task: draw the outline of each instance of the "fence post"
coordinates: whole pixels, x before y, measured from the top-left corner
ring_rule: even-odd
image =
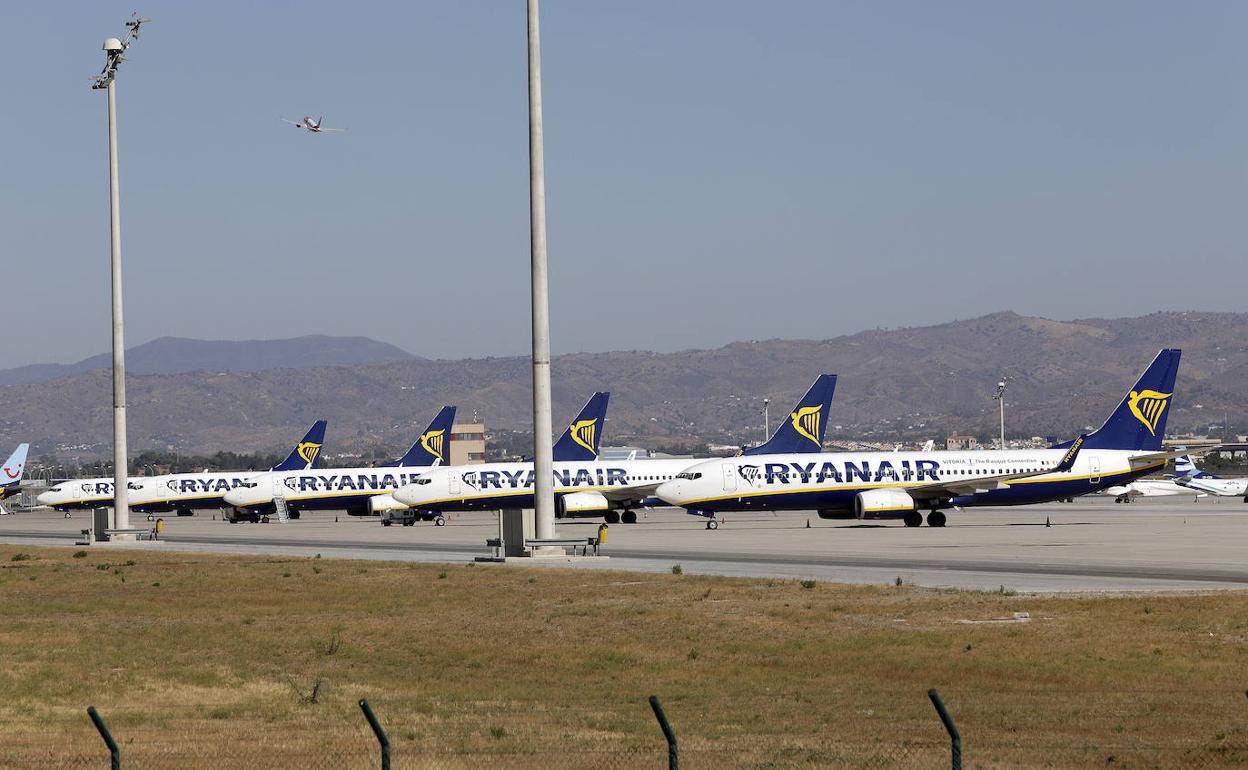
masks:
[[[677,737],[657,697],[652,695],[648,700],[663,732],[668,745],[668,756],[669,770],[679,770],[679,755]]]
[[[366,700],[361,698],[359,704],[380,745],[381,753],[381,770],[390,770],[390,745],[388,737],[385,731]]]
[[[120,751],[118,746],[97,710],[93,706],[89,706],[87,710],[88,715],[103,739],[110,752],[110,770],[120,770],[121,765],[120,760]]]
[[[951,758],[952,770],[962,770],[962,739],[953,719],[936,689],[932,688],[928,690],[928,695],[934,706],[951,740]]]

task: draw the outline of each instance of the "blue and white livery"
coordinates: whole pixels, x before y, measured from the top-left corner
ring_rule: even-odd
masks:
[[[656,490],[663,501],[711,519],[719,512],[746,511],[816,510],[822,518],[903,519],[907,526],[920,526],[926,508],[928,525],[942,527],[947,519],[942,509],[975,505],[1017,505],[1059,500],[1125,484],[1154,471],[1179,452],[1160,451],[1180,358],[1180,350],[1162,350],[1101,428],[1090,435],[1049,449],[1019,450],[900,452],[846,452],[804,456],[769,454],[709,461],[691,467]]]
[[[255,470],[170,474],[151,477],[129,477],[130,508],[136,512],[152,514],[174,512],[180,516],[190,516],[196,511],[223,507],[224,494],[264,471]],[[110,477],[63,481],[37,497],[39,504],[63,511],[112,506],[114,480]],[[326,420],[318,420],[275,469],[316,468],[324,440]]]
[[[638,519],[635,509],[652,502],[655,489],[700,459],[695,458],[600,461],[592,458],[580,461],[561,461],[557,457],[553,467],[557,517],[602,517],[607,523],[634,523]],[[532,507],[535,470],[531,462],[514,462],[434,469],[396,492],[393,497],[400,503],[423,510],[452,511],[488,510]],[[764,447],[784,447],[783,451],[814,453],[820,451],[835,386],[835,375],[821,375]],[[575,420],[570,429],[578,427]]]

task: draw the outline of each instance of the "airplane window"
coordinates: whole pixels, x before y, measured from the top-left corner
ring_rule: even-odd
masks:
[[[415,484],[420,485],[425,485],[431,483],[431,480],[426,478],[419,478],[414,481]]]

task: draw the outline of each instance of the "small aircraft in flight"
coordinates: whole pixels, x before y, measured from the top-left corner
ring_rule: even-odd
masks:
[[[348,129],[342,128],[337,128],[323,127],[323,116],[314,120],[311,116],[304,116],[300,121],[294,121],[281,116],[281,120],[311,133],[334,132],[344,132]]]

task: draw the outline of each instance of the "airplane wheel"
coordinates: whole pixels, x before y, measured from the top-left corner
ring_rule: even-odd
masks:
[[[618,512],[611,510],[613,511],[607,511],[604,515],[604,519],[606,523],[611,524],[615,524],[620,522],[620,517]]]
[[[415,520],[413,519],[413,520],[404,521],[403,526],[407,527],[414,526],[415,524]]]
[[[70,519],[71,517],[71,513],[67,511],[67,512],[64,513],[64,518],[66,519]]]
[[[927,517],[927,522],[930,527],[944,527],[946,524],[946,515],[940,511],[931,511]]]
[[[719,525],[718,521],[714,519],[709,519],[706,524],[706,528],[709,530],[714,530],[718,529]]]
[[[442,527],[446,525],[446,519],[441,516],[434,519],[434,525],[438,527]]]
[[[635,524],[637,521],[637,516],[635,512],[630,510],[625,510],[621,516],[621,521],[626,524]]]
[[[266,524],[269,523],[269,517],[266,515],[260,518],[260,523]]]
[[[154,517],[151,513],[146,516],[146,521],[150,522],[154,521]]]
[[[910,511],[905,515],[903,520],[906,527],[919,527],[922,523],[922,515],[916,511]]]
[[[393,523],[389,520],[383,520],[382,522],[382,526],[385,527],[390,527]]]

